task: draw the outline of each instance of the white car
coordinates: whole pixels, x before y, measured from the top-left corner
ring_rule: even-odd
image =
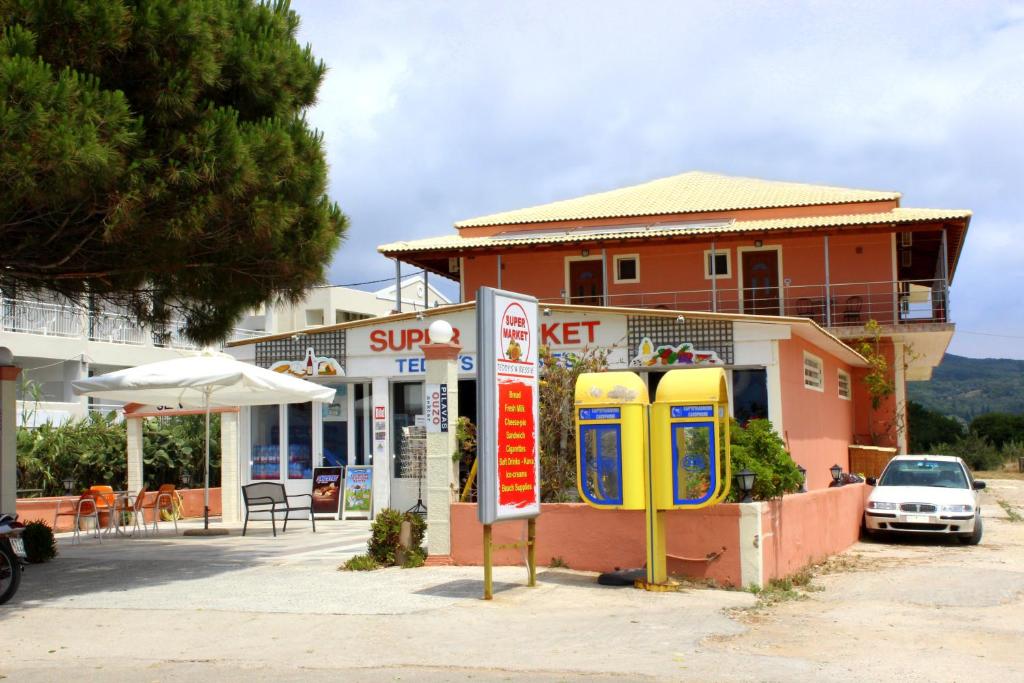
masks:
[[[985,487],[985,482],[974,480],[967,465],[959,457],[934,455],[903,455],[892,458],[878,479],[868,478],[866,482],[874,487],[866,504],[864,515],[864,527],[867,534],[882,532],[903,532],[953,534],[964,544],[976,545],[981,541],[983,529],[979,503],[979,491]]]

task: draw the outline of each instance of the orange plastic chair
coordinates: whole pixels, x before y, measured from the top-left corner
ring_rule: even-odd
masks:
[[[146,530],[145,511],[145,503],[147,491],[147,487],[143,486],[135,497],[133,502],[127,510],[132,513],[133,535],[136,530],[142,533]]]
[[[56,530],[59,517],[64,516],[72,516],[74,525],[72,543],[80,542],[81,538],[80,527],[80,521],[84,518],[92,518],[94,522],[93,532],[100,541],[100,524],[98,514],[98,508],[95,494],[91,491],[86,491],[76,500],[60,499],[56,507],[53,526]],[[71,506],[70,510],[61,510],[65,503]]]
[[[94,496],[98,516],[101,523],[106,515],[105,533],[109,533],[120,522],[117,519],[117,498],[111,486],[107,485],[94,485],[88,489]]]
[[[151,502],[143,505],[144,509],[149,509],[153,511],[153,532],[158,533],[158,523],[160,519],[160,513],[164,510],[168,510],[174,525],[176,535],[178,532],[177,521],[177,517],[174,513],[175,486],[172,484],[164,484],[159,487]]]

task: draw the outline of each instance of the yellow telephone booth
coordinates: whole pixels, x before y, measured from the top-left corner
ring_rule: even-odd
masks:
[[[723,368],[700,368],[669,371],[660,381],[651,411],[651,443],[655,506],[659,510],[701,508],[721,502],[728,495],[731,475],[728,395],[726,374]]]
[[[647,420],[648,392],[643,380],[634,372],[581,373],[575,385],[575,408],[577,475],[577,485],[582,500],[595,507],[605,509],[645,509],[644,466],[647,444]]]

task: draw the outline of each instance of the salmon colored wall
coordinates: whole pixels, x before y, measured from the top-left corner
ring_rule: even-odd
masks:
[[[690,310],[711,310],[711,279],[704,277],[704,252],[711,248],[708,242],[682,242],[673,244],[605,246],[607,263],[605,278],[611,306],[664,306],[671,309]],[[869,287],[842,285],[851,282],[889,282],[893,281],[891,236],[886,234],[834,235],[830,240],[830,280],[836,284],[832,292],[837,315],[841,315],[849,296],[862,296],[862,314],[866,320],[869,312],[881,323],[892,321],[892,287],[880,284]],[[554,249],[510,250],[502,254],[502,288],[532,294],[542,300],[559,301],[566,284],[566,257],[579,257],[585,247],[592,257],[600,257],[600,243]],[[783,292],[785,313],[796,314],[799,299],[825,300],[824,236],[814,235],[764,239],[763,247],[781,246],[780,284],[788,279],[792,282]],[[753,240],[716,240],[716,250],[729,252],[729,276],[717,280],[719,311],[739,312],[740,247],[753,248]],[[497,260],[495,255],[477,255],[463,260],[465,300],[473,300],[478,286],[497,286]],[[614,283],[614,256],[635,253],[639,256],[639,283]]]
[[[657,223],[688,221],[705,221],[725,219],[752,220],[814,216],[851,215],[869,213],[887,212],[899,206],[899,200],[793,207],[782,207],[713,212],[683,213],[638,217],[622,217],[572,221],[551,221],[538,223],[469,227],[456,228],[462,237],[487,236],[510,232],[527,232],[571,225],[571,227],[597,227],[615,225],[651,225]]]
[[[868,369],[857,369],[854,375],[855,431],[857,442],[862,444],[895,447],[897,446],[897,436],[894,424],[897,406],[895,394],[883,399],[878,411],[872,410],[870,398],[864,378],[868,373]],[[891,340],[882,339],[879,344],[879,349],[889,365],[890,373],[894,373],[895,363],[895,348]],[[873,433],[876,438],[872,438]]]
[[[831,481],[830,466],[839,463],[846,472],[849,464],[848,445],[854,441],[854,401],[838,398],[838,369],[850,372],[853,396],[863,389],[855,385],[850,366],[800,338],[779,341],[779,358],[784,436],[793,459],[807,470],[807,489],[817,489],[827,487]],[[822,359],[824,390],[820,392],[804,387],[804,350]]]
[[[40,520],[52,525],[57,505],[59,500],[76,501],[78,496],[68,497],[27,498],[17,500],[17,507],[16,511],[20,521],[25,522]],[[180,491],[183,503],[183,517],[188,518],[203,517],[203,489],[186,489]],[[220,488],[210,488],[210,514],[216,516],[221,515],[221,503]],[[58,526],[54,531],[61,532],[73,530],[73,516],[63,516],[58,519]],[[71,510],[73,506],[65,502],[62,507],[63,511]],[[147,521],[152,522],[152,511],[147,514]],[[147,500],[148,504],[156,494],[152,492]]]
[[[603,572],[621,568],[641,568],[645,562],[644,512],[640,511],[598,510],[584,504],[544,504],[537,523],[537,565],[546,566],[557,556],[573,569]],[[739,585],[741,580],[739,546],[739,505],[723,504],[715,507],[692,511],[673,511],[666,513],[668,555],[686,559],[668,559],[669,573],[714,580],[724,585]],[[477,520],[476,504],[457,503],[452,505],[451,525],[452,557],[457,565],[479,565],[482,561],[482,527]],[[497,544],[514,542],[525,538],[525,522],[508,522],[493,525],[493,542]],[[496,566],[524,564],[522,550],[500,550],[493,553]],[[722,553],[710,562],[703,559],[710,553]]]
[[[810,564],[821,562],[829,556],[841,552],[858,541],[863,508],[871,489],[862,483],[813,491],[803,494],[786,495],[780,500],[766,502],[762,515],[762,555],[765,580],[789,576]]]

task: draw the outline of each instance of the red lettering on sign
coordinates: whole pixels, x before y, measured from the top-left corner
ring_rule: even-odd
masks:
[[[384,330],[377,329],[370,331],[370,349],[375,352],[379,352],[385,350],[386,346],[386,335]]]
[[[582,343],[593,344],[596,340],[596,329],[601,324],[598,320],[576,322],[556,323],[542,323],[541,328],[541,343],[548,345],[573,345]],[[581,335],[581,328],[585,329],[585,336]]]
[[[375,329],[370,331],[369,336],[370,341],[369,348],[371,352],[418,350],[419,344],[430,343],[429,330],[425,328],[414,328],[412,329]],[[452,342],[458,344],[460,337],[459,328],[453,328]]]
[[[536,462],[537,454],[533,405],[533,385],[518,381],[498,383],[497,410],[498,502],[500,506],[526,507],[537,503],[539,487]]]

